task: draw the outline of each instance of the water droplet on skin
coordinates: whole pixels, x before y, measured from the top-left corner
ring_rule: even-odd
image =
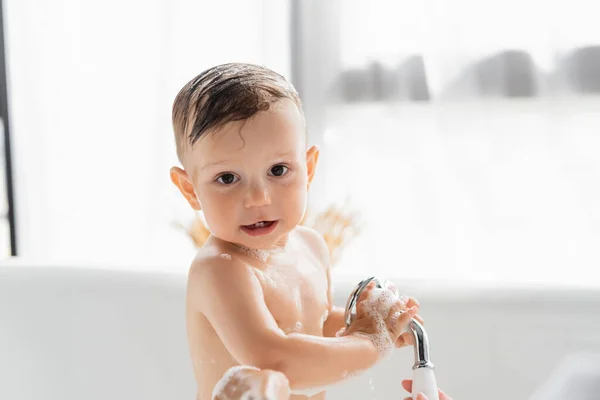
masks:
[[[270,286],[274,288],[277,288],[277,286],[274,280],[267,274],[266,273],[265,278]]]

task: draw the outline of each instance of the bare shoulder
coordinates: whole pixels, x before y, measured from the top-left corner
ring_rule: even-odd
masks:
[[[295,230],[298,235],[304,242],[313,252],[315,256],[320,262],[325,269],[329,268],[329,250],[327,245],[322,235],[318,232],[310,228],[303,226],[298,226]]]
[[[187,292],[188,298],[193,306],[199,311],[202,311],[203,305],[211,302],[203,301],[207,298],[213,299],[221,293],[226,293],[232,290],[232,285],[252,285],[256,279],[250,266],[234,255],[222,252],[215,246],[200,249],[196,256],[192,262],[188,273]]]

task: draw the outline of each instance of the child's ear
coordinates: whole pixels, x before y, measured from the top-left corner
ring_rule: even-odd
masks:
[[[319,150],[317,146],[311,146],[307,152],[306,159],[307,163],[308,189],[313,179],[314,175],[319,156]]]
[[[182,169],[178,167],[172,167],[170,171],[170,176],[172,181],[178,188],[190,205],[194,210],[201,210],[201,206],[196,194],[193,186],[189,178],[187,173]]]

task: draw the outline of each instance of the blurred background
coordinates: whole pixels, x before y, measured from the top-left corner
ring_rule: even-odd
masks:
[[[424,0],[419,2],[371,0],[326,1],[275,0],[203,1],[179,0],[81,2],[77,0],[4,0],[5,61],[8,90],[3,134],[10,133],[11,170],[3,157],[0,185],[0,257],[10,257],[12,245],[19,257],[128,263],[141,268],[187,269],[195,248],[180,225],[189,226],[195,216],[168,179],[169,166],[177,165],[170,119],[171,104],[178,90],[192,77],[214,64],[234,61],[260,63],[282,73],[296,86],[304,102],[311,141],[321,146],[322,155],[308,210],[316,213],[335,203],[360,214],[360,236],[348,244],[336,266],[338,272],[361,273],[367,271],[418,278],[469,279],[585,284],[598,277],[600,218],[600,28],[587,0],[525,1]],[[14,218],[9,218],[9,196],[12,200]]]

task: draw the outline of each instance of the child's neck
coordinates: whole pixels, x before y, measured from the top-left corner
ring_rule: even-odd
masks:
[[[232,243],[230,244],[244,254],[252,258],[265,263],[276,253],[281,251],[281,248],[267,249],[258,249],[250,248],[240,244]]]
[[[289,234],[284,238],[283,238],[276,243],[270,248],[263,249],[259,248],[252,248],[238,243],[230,242],[223,241],[233,248],[235,250],[240,253],[245,255],[262,263],[268,263],[270,259],[274,256],[281,254],[287,250],[289,246]]]

